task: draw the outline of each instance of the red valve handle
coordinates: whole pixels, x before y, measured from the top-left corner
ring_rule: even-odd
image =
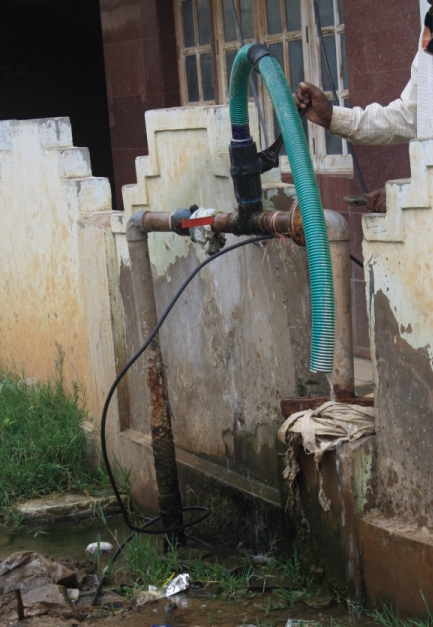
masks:
[[[182,229],[198,227],[198,226],[213,225],[214,223],[214,218],[215,217],[211,216],[209,217],[197,218],[181,220],[180,223]]]

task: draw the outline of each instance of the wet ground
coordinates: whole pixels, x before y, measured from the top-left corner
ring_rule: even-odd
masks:
[[[2,611],[0,602],[0,626],[39,627],[78,626],[79,624],[106,627],[122,622],[122,627],[145,627],[160,626],[183,627],[248,627],[300,627],[302,623],[308,627],[319,625],[335,627],[354,625],[362,627],[375,624],[365,616],[359,616],[354,607],[325,598],[319,593],[292,604],[279,590],[265,591],[254,589],[235,599],[222,598],[215,586],[188,590],[172,597],[159,600],[138,608],[132,597],[121,606],[116,602],[110,602],[110,590],[106,591],[104,606],[93,609],[90,605],[94,590],[93,585],[90,590],[82,592],[77,607],[79,618],[66,619],[48,615],[31,617],[17,623],[17,617]],[[81,568],[85,565],[91,570],[92,562],[84,552],[87,545],[98,540],[116,544],[109,529],[97,518],[92,523],[70,524],[60,524],[48,529],[34,528],[0,533],[0,562],[14,552],[30,550],[69,564],[79,563]],[[129,533],[120,517],[112,517],[108,525],[120,543]]]

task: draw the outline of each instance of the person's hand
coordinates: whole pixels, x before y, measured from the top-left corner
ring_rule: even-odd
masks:
[[[428,39],[422,39],[422,46],[423,50],[427,50],[426,49],[428,45],[430,40]]]
[[[373,213],[386,213],[386,190],[384,186],[383,188],[376,190],[367,194],[367,201],[366,206],[368,210]]]
[[[295,93],[294,100],[300,114],[304,114],[309,121],[329,129],[332,117],[333,107],[324,93],[317,87],[311,83],[301,82],[298,87]]]

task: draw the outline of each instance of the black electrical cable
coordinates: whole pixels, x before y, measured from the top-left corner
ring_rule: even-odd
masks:
[[[265,144],[265,149],[269,145],[266,127],[264,118],[262,110],[260,104],[256,87],[252,75],[250,78],[250,84],[253,95],[258,112],[260,123],[262,127]],[[240,43],[243,48],[244,45],[244,40],[241,26],[235,5],[234,0],[231,0],[231,4],[234,17],[239,38]]]
[[[334,100],[337,105],[339,101],[337,94],[329,63],[328,57],[326,52],[320,17],[317,0],[313,0],[317,30],[320,41],[322,52],[322,57],[324,61],[327,74],[330,82]],[[368,194],[367,189],[358,160],[351,142],[348,142],[348,149],[353,159],[354,165],[363,193]]]
[[[143,345],[127,363],[118,375],[112,385],[105,400],[101,421],[101,443],[102,455],[109,479],[125,523],[133,532],[121,545],[110,560],[110,564],[114,563],[126,544],[130,542],[137,533],[144,533],[154,535],[164,535],[180,531],[199,523],[209,516],[211,510],[202,506],[183,507],[183,511],[200,511],[204,513],[196,519],[181,526],[167,529],[151,530],[147,528],[160,520],[160,516],[153,517],[143,527],[137,527],[131,523],[117,487],[108,456],[106,445],[106,423],[109,405],[112,397],[120,381],[129,369],[145,351],[156,335],[177,301],[194,277],[210,262],[227,253],[246,245],[272,239],[272,235],[264,235],[239,242],[216,253],[199,264],[180,287],[164,311],[155,327]],[[105,573],[99,583],[93,599],[91,605],[95,605],[106,577]]]
[[[362,262],[352,255],[350,255],[350,259],[355,263],[362,268],[364,267]]]

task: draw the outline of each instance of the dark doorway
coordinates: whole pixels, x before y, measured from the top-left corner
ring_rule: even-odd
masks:
[[[113,173],[100,16],[98,0],[3,0],[0,5],[0,119],[30,119],[65,116],[71,119],[74,146],[89,147],[93,175],[108,177],[113,190]]]

